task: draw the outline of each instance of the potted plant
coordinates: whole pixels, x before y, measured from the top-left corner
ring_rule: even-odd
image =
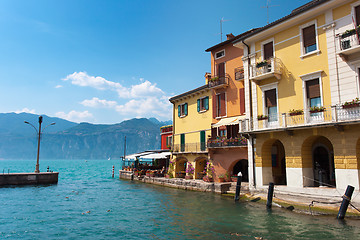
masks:
[[[214,168],[210,162],[206,162],[205,171],[204,169],[204,174],[205,174],[207,175],[203,177],[203,180],[206,182],[212,182],[213,180]]]
[[[268,63],[267,60],[264,60],[256,63],[256,68],[260,68],[266,66],[267,66]]]
[[[310,107],[310,113],[314,113],[323,112],[327,109],[325,107],[321,106],[320,107],[314,106],[315,107]]]
[[[344,109],[358,107],[360,106],[360,99],[358,98],[353,99],[352,101],[346,102],[342,105],[343,110]]]
[[[354,35],[356,32],[356,30],[354,29],[348,29],[350,30],[346,30],[343,34],[342,32],[341,37],[343,39],[350,36]]]
[[[225,174],[225,179],[223,179],[227,182],[230,182],[231,180],[229,172],[227,171]]]
[[[224,174],[220,174],[219,177],[219,182],[225,182],[225,175]]]
[[[301,109],[296,109],[298,110],[292,109],[290,111],[289,109],[289,114],[290,116],[303,115],[303,110]]]
[[[185,179],[193,179],[194,170],[195,170],[193,166],[190,162],[187,163],[186,174]]]
[[[267,120],[268,118],[268,116],[264,115],[260,114],[262,115],[258,115],[257,118],[257,120],[261,121],[262,120]]]

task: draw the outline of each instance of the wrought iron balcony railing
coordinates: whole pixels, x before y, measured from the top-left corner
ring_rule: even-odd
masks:
[[[355,53],[360,52],[360,48],[359,33],[357,33],[355,29],[351,29],[342,34],[337,34],[336,49],[337,53],[341,55],[339,56],[345,57]]]
[[[207,146],[205,142],[201,142],[197,143],[192,143],[178,144],[174,144],[173,147],[173,153],[182,153],[180,152],[187,153],[197,153],[206,152],[207,150]]]
[[[236,67],[234,71],[235,75],[235,80],[243,80],[244,78],[244,68],[242,67],[238,67],[237,69]]]
[[[209,87],[214,89],[223,87],[227,87],[228,85],[229,80],[229,76],[230,75],[226,74],[222,76],[215,76],[210,79],[209,78],[208,85]]]
[[[227,139],[221,138],[223,139],[209,139],[207,144],[208,148],[223,148],[232,147],[247,146],[247,139],[245,138],[233,138]]]

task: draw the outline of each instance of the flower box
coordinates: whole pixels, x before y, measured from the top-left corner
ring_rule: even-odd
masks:
[[[303,112],[299,113],[289,113],[289,116],[292,116],[303,115]]]
[[[213,182],[213,178],[207,177],[209,176],[204,176],[203,179],[203,181],[208,182]]]
[[[193,175],[186,175],[185,178],[187,180],[193,179]]]
[[[266,60],[265,61],[259,62],[256,64],[256,68],[260,68],[266,66],[268,65],[266,64],[268,64]]]
[[[347,30],[342,34],[341,35],[342,40],[343,39],[356,34],[356,30],[354,29],[350,29],[352,30]]]
[[[296,109],[298,110],[293,109],[289,111],[289,115],[291,116],[302,115],[303,114],[303,110],[301,109]]]
[[[232,176],[231,179],[232,182],[237,182],[237,176]]]
[[[266,120],[269,118],[266,116],[259,117],[259,115],[257,119],[259,121]]]
[[[360,106],[360,103],[353,103],[351,104],[346,104],[342,105],[342,108],[345,109],[351,108],[358,107]]]
[[[314,113],[323,112],[327,109],[326,108],[321,106],[319,107],[314,106],[316,107],[311,107],[309,111],[310,113]]]

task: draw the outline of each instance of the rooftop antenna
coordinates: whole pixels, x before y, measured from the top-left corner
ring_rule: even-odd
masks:
[[[270,5],[271,0],[267,0],[266,6],[262,6],[261,8],[266,8],[267,10],[267,24],[269,24],[269,8],[272,7],[281,6],[279,5]]]
[[[222,23],[227,21],[231,21],[229,20],[224,20],[224,18],[221,18],[220,23],[220,29],[221,41],[222,43],[222,34],[223,36],[222,29]]]

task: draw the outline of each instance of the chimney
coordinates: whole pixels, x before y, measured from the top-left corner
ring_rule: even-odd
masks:
[[[227,36],[227,40],[233,39],[235,36],[231,33],[226,35]]]

